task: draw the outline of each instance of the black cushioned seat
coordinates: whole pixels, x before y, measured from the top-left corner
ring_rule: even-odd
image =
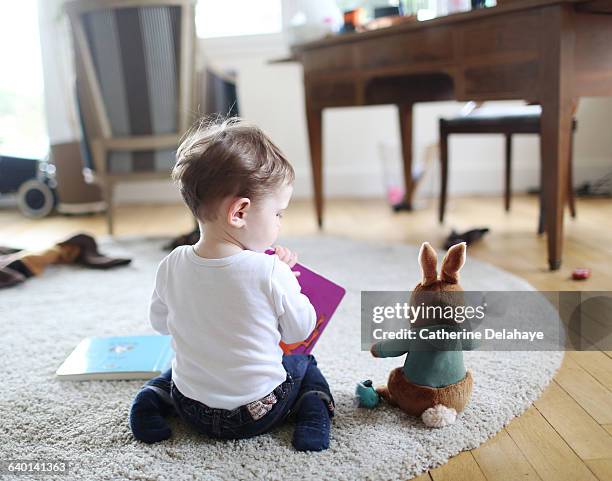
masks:
[[[448,135],[453,134],[502,134],[506,136],[505,165],[505,208],[508,212],[510,208],[511,186],[512,134],[540,134],[541,107],[537,105],[524,105],[526,106],[498,108],[488,107],[477,108],[467,114],[448,119],[440,119],[439,123],[441,171],[441,187],[439,213],[439,222],[443,222],[445,213],[448,181]],[[576,215],[573,187],[572,154],[570,150],[567,199],[572,217]],[[542,207],[541,205],[538,230],[541,234],[544,229]],[[573,133],[577,127],[577,123],[574,118],[572,126],[572,138],[569,145],[573,146]]]

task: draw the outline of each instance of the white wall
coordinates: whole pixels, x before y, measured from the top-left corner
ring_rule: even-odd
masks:
[[[305,118],[301,67],[296,63],[268,64],[269,60],[288,56],[288,50],[283,36],[279,35],[200,40],[201,63],[208,63],[218,68],[236,70],[238,77],[238,90],[241,114],[262,127],[284,151],[293,163],[297,174],[295,198],[310,197],[312,193]],[[330,109],[324,112],[324,181],[326,197],[377,197],[383,195],[383,176],[379,145],[395,146],[399,156],[399,129],[396,109],[392,106]],[[451,165],[449,189],[451,194],[481,193],[485,194],[500,193],[503,180],[503,139],[499,136],[458,136],[450,139]],[[612,138],[609,134],[609,126],[612,119],[612,99],[582,99],[577,115],[579,126],[575,141],[575,183],[595,179],[609,172],[612,159]],[[56,31],[64,27],[55,20],[49,24],[56,30],[54,34],[43,33],[43,56],[46,50],[45,73],[49,111],[48,115],[52,141],[64,141],[73,136],[72,117],[66,110],[66,92],[71,92],[69,63],[53,42],[64,42]],[[415,107],[414,152],[415,162],[423,161],[427,147],[437,142],[437,123],[439,117],[457,113],[463,104],[452,102],[420,104]],[[517,136],[515,140],[513,172],[515,191],[521,191],[539,184],[539,141],[535,136]],[[147,184],[119,184],[117,195],[119,202],[178,201],[178,194],[170,182],[154,182]],[[423,196],[438,193],[438,163],[433,163],[431,171],[419,194]],[[48,15],[54,10],[49,6]]]

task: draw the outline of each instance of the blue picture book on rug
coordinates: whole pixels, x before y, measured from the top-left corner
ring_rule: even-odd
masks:
[[[148,379],[156,376],[171,367],[174,352],[171,346],[171,336],[146,335],[144,336],[98,337],[87,338],[82,341],[78,345],[55,373],[58,378],[64,380],[119,380]]]

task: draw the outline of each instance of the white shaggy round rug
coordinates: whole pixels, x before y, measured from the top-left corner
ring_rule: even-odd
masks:
[[[130,402],[142,383],[137,381],[95,382],[59,382],[53,377],[56,369],[82,337],[150,333],[146,315],[156,266],[165,254],[161,249],[164,240],[123,239],[102,242],[104,252],[133,257],[132,266],[104,272],[69,266],[52,267],[42,276],[0,293],[0,321],[2,332],[3,383],[0,392],[0,450],[2,459],[60,459],[73,463],[68,479],[134,479],[287,480],[291,479],[378,480],[404,480],[443,463],[461,451],[479,446],[537,399],[561,363],[562,352],[465,352],[466,365],[474,372],[473,399],[455,425],[434,431],[394,408],[383,406],[371,411],[354,407],[353,396],[356,381],[370,378],[377,384],[384,383],[390,370],[403,363],[403,359],[375,359],[360,350],[360,290],[410,290],[419,279],[418,246],[375,244],[322,236],[307,238],[283,239],[279,242],[298,252],[301,262],[344,286],[348,293],[314,351],[320,367],[328,379],[337,403],[330,449],[321,453],[297,453],[291,446],[291,424],[255,439],[236,441],[216,441],[191,432],[175,417],[171,419],[173,435],[170,440],[150,446],[133,440],[127,422]],[[473,259],[468,258],[461,275],[465,290],[533,290],[524,280]]]

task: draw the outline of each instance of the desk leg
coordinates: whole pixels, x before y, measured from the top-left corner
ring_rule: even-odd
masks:
[[[306,111],[308,131],[312,173],[315,203],[318,227],[322,229],[323,221],[323,199],[322,166],[322,109],[314,109],[306,107]]]
[[[542,71],[541,84],[543,88],[541,98],[542,113],[540,127],[541,135],[542,179],[541,183],[543,208],[545,217],[544,224],[547,236],[549,266],[551,270],[558,270],[561,264],[563,241],[563,222],[564,208],[567,192],[573,111],[577,101],[574,97],[573,79],[574,71],[574,40],[571,6],[552,7],[545,17],[548,31],[544,32],[546,53],[541,66]]]
[[[405,194],[404,201],[401,205],[396,207],[399,210],[413,210],[413,195],[415,186],[413,181],[412,172],[412,139],[413,131],[412,112],[413,104],[402,104],[398,106],[399,111],[400,131],[402,150],[404,178]]]
[[[547,232],[548,250],[548,258],[550,270],[558,270],[561,264],[563,240],[563,220],[565,200],[568,182],[568,166],[572,116],[571,111],[571,105],[564,106],[559,103],[550,105],[543,104],[541,123],[542,172],[543,206],[545,218],[544,224]]]

